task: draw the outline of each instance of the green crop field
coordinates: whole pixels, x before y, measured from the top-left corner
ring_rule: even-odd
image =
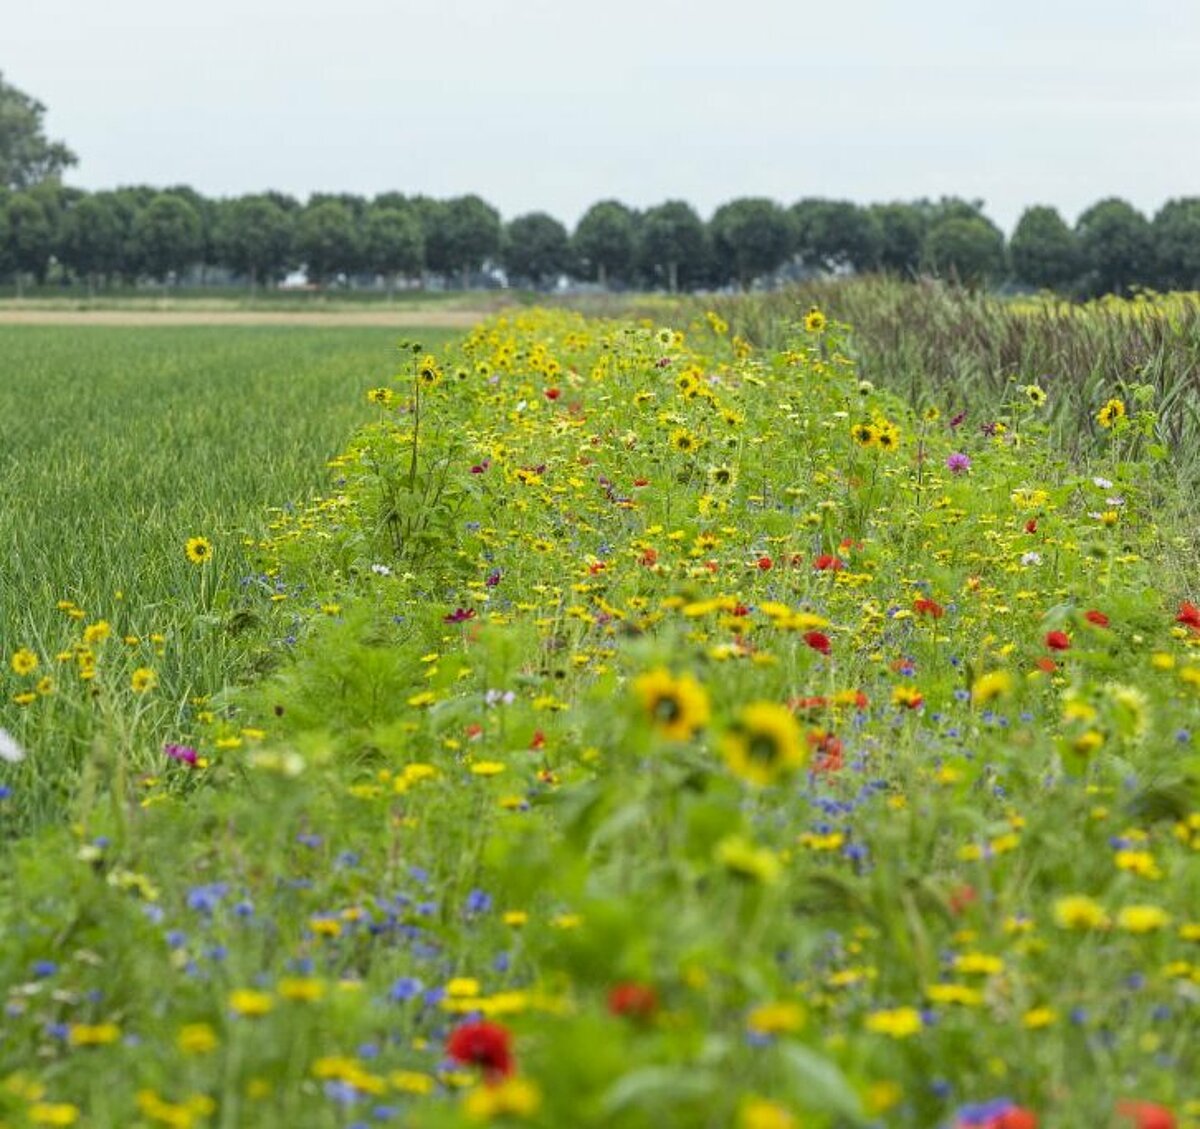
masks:
[[[1200,344],[1191,311],[1090,309],[1077,323],[927,294],[897,323],[884,286],[830,299],[863,306],[860,331],[790,295],[647,304],[653,320],[538,309],[493,318],[458,336],[382,330],[0,328],[4,567],[0,575],[0,1125],[460,1129],[479,1124],[553,1129],[1195,1129],[1200,1123],[1200,628],[1194,542],[1191,360]]]

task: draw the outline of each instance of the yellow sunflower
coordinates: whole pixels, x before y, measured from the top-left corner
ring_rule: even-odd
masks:
[[[743,708],[737,720],[726,732],[721,741],[721,747],[727,767],[736,776],[754,785],[765,786],[804,767],[808,759],[808,748],[803,740],[800,728],[791,712],[784,706],[770,702],[761,701],[748,704]]]
[[[641,674],[634,682],[633,688],[655,728],[669,740],[687,740],[708,722],[710,715],[709,698],[704,688],[692,675],[684,674],[677,678],[663,667]]]

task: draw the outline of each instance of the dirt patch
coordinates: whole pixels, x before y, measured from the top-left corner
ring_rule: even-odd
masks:
[[[46,325],[134,327],[172,326],[281,326],[345,328],[388,327],[471,328],[490,315],[489,311],[426,308],[420,309],[328,312],[231,310],[227,311],[197,310],[108,310],[0,309],[0,325]]]

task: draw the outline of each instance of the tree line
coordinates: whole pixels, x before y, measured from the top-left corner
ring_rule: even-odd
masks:
[[[972,285],[1012,283],[1081,297],[1136,288],[1200,289],[1200,198],[1171,200],[1149,219],[1124,200],[1108,198],[1087,209],[1072,227],[1051,207],[1029,207],[1008,241],[977,202],[954,199],[869,205],[805,198],[788,207],[766,198],[738,198],[719,207],[706,223],[686,201],[671,201],[640,211],[610,199],[591,206],[572,231],[546,212],[532,212],[503,223],[499,212],[476,194],[444,200],[386,192],[371,199],[351,194],[315,194],[305,203],[276,191],[225,199],[209,199],[189,188],[130,187],[88,193],[51,179],[24,189],[0,189],[0,277],[102,286],[177,279],[217,269],[252,286],[273,284],[301,265],[315,284],[364,275],[394,283],[437,277],[444,285],[470,287],[487,268],[502,267],[510,284],[542,288],[564,277],[612,288],[692,289],[750,285],[785,275],[884,271],[903,276],[941,275]]]
[[[983,212],[982,202],[953,198],[867,205],[808,197],[786,207],[764,197],[743,197],[720,206],[706,223],[685,201],[671,201],[640,211],[612,199],[593,204],[572,231],[542,210],[502,222],[499,212],[476,194],[441,200],[390,192],[370,198],[349,194],[315,194],[304,203],[278,191],[214,200],[187,188],[128,187],[90,193],[61,184],[61,174],[78,159],[63,143],[45,138],[42,103],[7,83],[0,72],[0,278],[96,286],[176,279],[219,270],[252,286],[271,285],[300,265],[317,284],[366,275],[393,285],[400,279],[469,286],[489,267],[502,267],[510,283],[542,288],[564,277],[612,288],[716,289],[817,273],[886,272],[907,277],[933,273],[974,286],[1013,284],[1083,297],[1134,289],[1200,289],[1200,198],[1171,199],[1150,220],[1126,201],[1110,197],[1088,208],[1071,227],[1053,207],[1027,208],[1009,239]]]

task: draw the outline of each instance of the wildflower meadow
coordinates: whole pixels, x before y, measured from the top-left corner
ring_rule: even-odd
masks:
[[[7,1126],[495,1126],[746,1129],[1164,1129],[1200,1125],[1200,753],[1200,626],[1191,513],[1163,427],[1162,388],[1136,369],[1081,390],[1034,370],[1014,372],[987,396],[948,381],[915,389],[858,371],[854,330],[804,302],[782,312],[768,344],[739,336],[723,313],[678,303],[654,321],[537,309],[494,318],[458,337],[374,333],[347,366],[314,337],[302,380],[255,384],[285,339],[256,337],[254,365],[223,355],[222,415],[198,411],[215,390],[195,384],[138,432],[139,386],[105,410],[83,371],[45,410],[78,445],[28,444],[9,466],[0,716],[0,1124]],[[75,504],[91,475],[108,482],[109,509]],[[27,369],[47,347],[12,337]]]

